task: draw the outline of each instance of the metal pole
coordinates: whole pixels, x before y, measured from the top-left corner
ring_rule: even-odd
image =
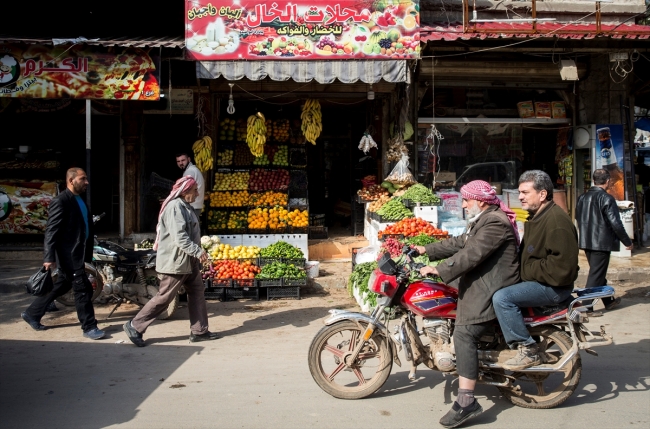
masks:
[[[85,107],[86,119],[86,173],[89,183],[86,193],[86,203],[89,213],[92,213],[91,206],[91,185],[92,187],[91,178],[91,99],[86,99]]]
[[[120,101],[119,133],[119,207],[120,239],[124,241],[125,225],[125,196],[125,154],[123,134],[123,101]]]

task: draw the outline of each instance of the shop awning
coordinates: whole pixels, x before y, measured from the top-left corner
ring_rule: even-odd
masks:
[[[420,33],[422,41],[448,41],[478,39],[483,40],[489,39],[512,38],[550,38],[557,37],[565,39],[592,39],[596,38],[629,39],[650,39],[650,26],[630,24],[614,25],[602,24],[599,32],[596,24],[576,24],[556,22],[542,22],[537,24],[537,32],[532,32],[532,24],[525,23],[489,22],[472,24],[471,28],[476,29],[476,32],[463,32],[463,24],[451,25],[433,25],[421,27]]]
[[[108,37],[92,39],[77,38],[73,39],[41,38],[5,36],[0,36],[0,43],[20,43],[46,45],[53,45],[69,43],[81,43],[92,46],[121,47],[152,48],[160,47],[165,48],[185,48],[185,39],[181,36],[176,37],[172,36],[162,37]]]
[[[239,80],[245,77],[253,81],[263,80],[267,77],[275,81],[285,81],[292,79],[296,82],[306,83],[315,80],[322,84],[331,84],[337,79],[344,83],[354,83],[360,81],[369,84],[376,83],[383,79],[390,83],[406,82],[408,78],[408,69],[406,60],[384,61],[363,60],[351,61],[204,61],[196,63],[198,78],[216,79],[222,76],[226,79],[232,81]]]

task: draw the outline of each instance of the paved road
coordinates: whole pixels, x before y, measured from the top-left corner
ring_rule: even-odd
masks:
[[[72,311],[45,317],[43,323],[57,327],[44,332],[33,332],[17,315],[30,299],[22,294],[0,293],[0,414],[3,428],[239,428],[438,428],[437,421],[451,405],[457,389],[455,381],[430,370],[421,370],[417,382],[407,382],[407,368],[393,367],[393,373],[381,392],[367,399],[354,401],[337,400],[322,392],[312,380],[307,367],[307,349],[329,307],[350,304],[343,295],[310,297],[300,301],[209,303],[210,322],[226,335],[216,342],[191,344],[187,341],[188,327],[186,308],[181,309],[173,319],[152,325],[146,336],[150,346],[139,349],[129,343],[115,343],[126,338],[120,326],[134,313],[127,308],[102,325],[110,334],[110,338],[94,342],[82,339]],[[491,428],[621,428],[650,427],[650,298],[644,296],[648,288],[638,288],[636,298],[629,297],[622,308],[593,321],[592,330],[603,324],[615,336],[616,345],[599,349],[600,357],[583,354],[583,375],[577,392],[560,408],[549,410],[529,410],[515,407],[506,402],[494,387],[478,386],[477,395],[486,412],[469,426]],[[110,308],[102,306],[97,313],[105,315]]]

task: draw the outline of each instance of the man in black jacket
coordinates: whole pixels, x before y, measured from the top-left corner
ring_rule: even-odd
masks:
[[[52,290],[49,294],[36,298],[21,316],[34,330],[46,330],[40,322],[48,307],[55,299],[73,289],[78,317],[81,323],[84,337],[96,340],[104,337],[105,333],[97,327],[92,300],[93,291],[92,286],[85,272],[85,262],[92,261],[93,237],[91,233],[92,218],[80,194],[85,192],[89,183],[85,171],[79,168],[72,168],[67,171],[66,177],[67,189],[52,200],[49,206],[47,223],[44,240],[44,268],[53,272],[58,269],[58,275]]]
[[[463,206],[468,216],[468,229],[465,234],[425,246],[417,246],[418,252],[427,254],[431,260],[447,259],[436,267],[423,267],[420,271],[422,275],[432,274],[440,276],[446,284],[459,278],[457,314],[454,335],[454,344],[456,355],[456,370],[459,376],[458,397],[451,410],[439,421],[443,427],[456,427],[482,412],[482,408],[473,397],[479,369],[477,351],[481,337],[491,334],[496,316],[491,299],[493,294],[502,288],[519,282],[518,237],[515,220],[516,215],[496,197],[496,193],[487,182],[475,180],[462,187]]]
[[[604,169],[598,169],[593,172],[592,178],[595,186],[591,187],[587,192],[578,198],[576,209],[576,218],[579,230],[579,248],[584,250],[590,267],[586,287],[592,287],[603,286],[607,284],[606,275],[609,263],[611,251],[619,251],[619,241],[625,245],[627,250],[631,249],[633,245],[632,241],[626,232],[620,219],[619,209],[613,196],[606,192],[610,184],[610,174]],[[622,302],[620,297],[614,298],[603,298],[603,303],[609,311]],[[590,316],[599,316],[599,313],[591,312]]]

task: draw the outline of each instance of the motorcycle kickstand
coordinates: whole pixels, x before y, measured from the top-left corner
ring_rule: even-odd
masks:
[[[408,379],[411,381],[417,380],[416,379],[417,367],[412,361],[411,364],[411,369],[408,375]]]
[[[110,312],[107,317],[107,319],[111,317],[111,316],[121,304],[122,304],[123,300],[122,298],[117,298],[117,302],[116,304]]]

